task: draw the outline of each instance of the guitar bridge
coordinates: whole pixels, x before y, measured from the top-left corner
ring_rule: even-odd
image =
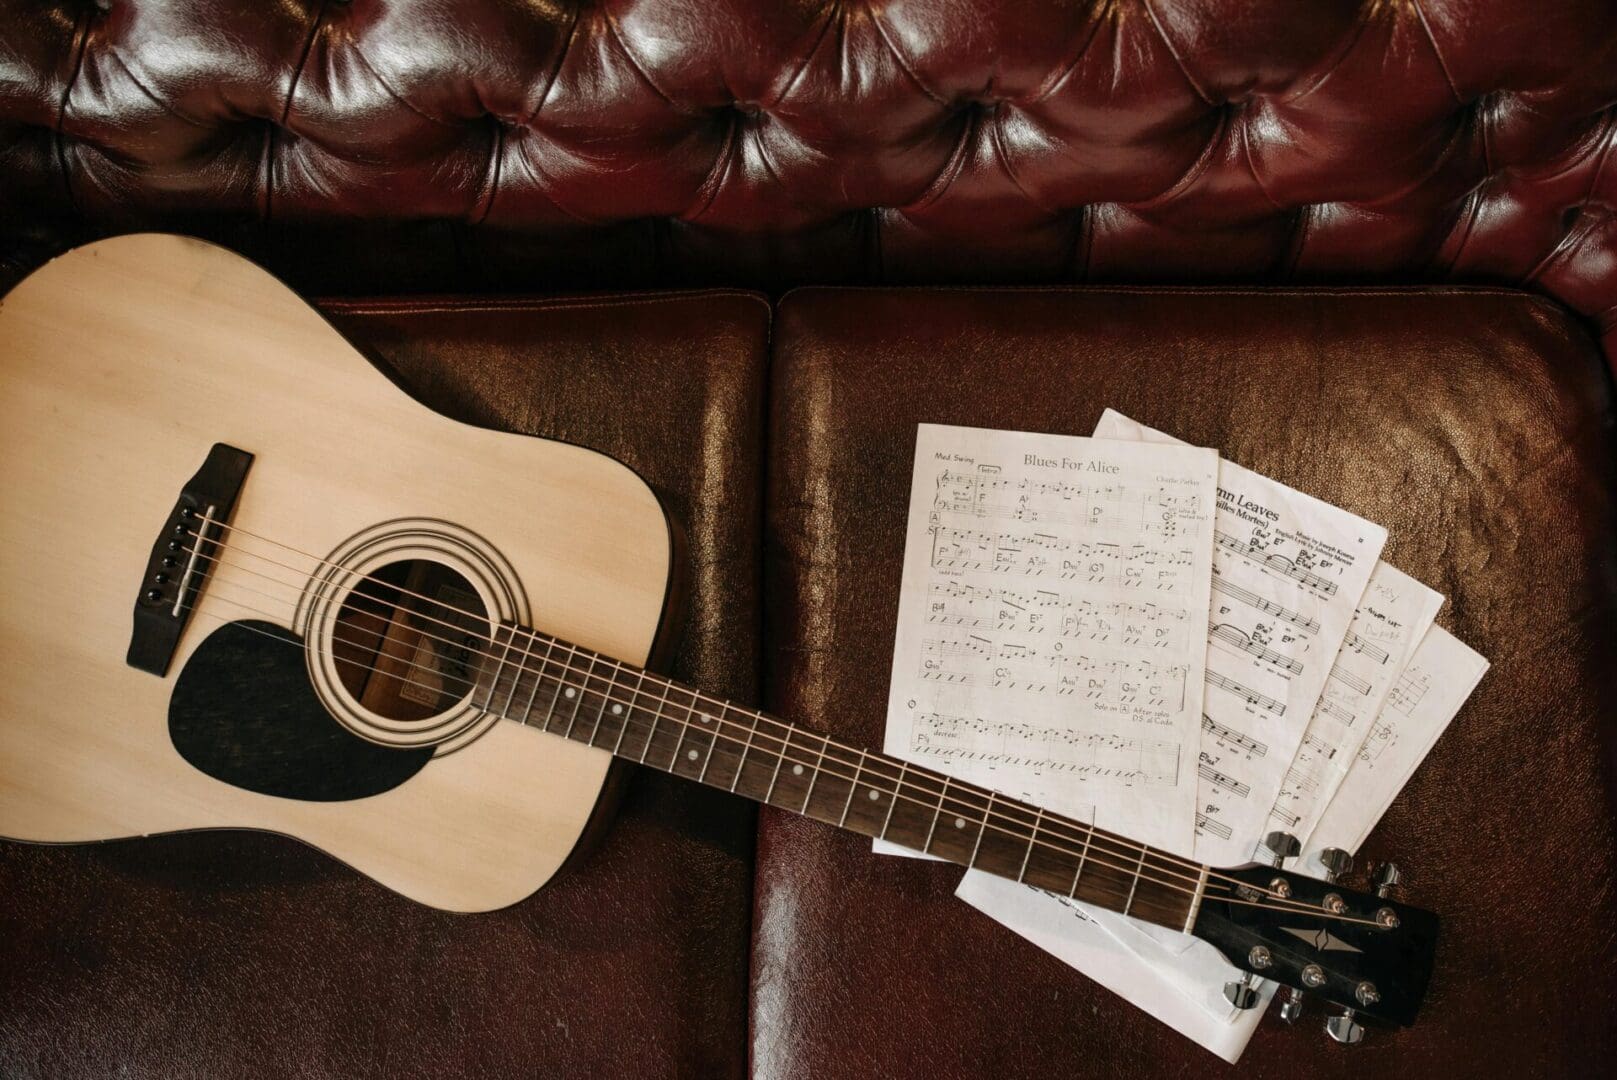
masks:
[[[254,455],[221,443],[215,444],[201,468],[183,488],[152,549],[134,606],[132,637],[126,660],[130,667],[165,677],[196,600],[217,558],[220,536],[232,514]]]

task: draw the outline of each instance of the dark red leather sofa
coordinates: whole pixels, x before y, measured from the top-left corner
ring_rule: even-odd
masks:
[[[691,596],[676,673],[863,742],[879,743],[911,433],[919,419],[1085,433],[1109,404],[1388,525],[1389,559],[1451,597],[1440,621],[1494,661],[1483,687],[1366,847],[1405,862],[1411,897],[1445,912],[1448,928],[1427,1013],[1417,1028],[1348,1050],[1268,1018],[1238,1069],[1247,1075],[1585,1076],[1617,1052],[1617,479],[1610,362],[1617,356],[1617,11],[1608,0],[893,0],[0,0],[0,289],[67,245],[153,227],[213,238],[270,266],[421,397],[457,418],[587,444],[629,461],[667,497],[690,533]],[[871,857],[862,842],[651,773],[634,777],[617,823],[593,856],[532,899],[492,916],[452,917],[413,906],[291,840],[246,834],[191,835],[60,850],[0,843],[0,1077],[1230,1075],[1234,1072],[951,898],[955,871]]]

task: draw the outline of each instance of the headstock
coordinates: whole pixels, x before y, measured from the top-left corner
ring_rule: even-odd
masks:
[[[1264,845],[1276,854],[1272,864],[1220,871],[1230,887],[1206,893],[1192,931],[1249,975],[1226,986],[1226,994],[1237,1007],[1246,1008],[1256,1003],[1255,979],[1270,979],[1294,988],[1282,1007],[1282,1017],[1293,1021],[1301,1011],[1302,994],[1313,994],[1347,1011],[1328,1019],[1327,1030],[1338,1042],[1357,1042],[1362,1035],[1358,1020],[1404,1026],[1414,1023],[1431,974],[1439,920],[1435,914],[1394,901],[1389,895],[1399,876],[1392,864],[1383,866],[1374,892],[1345,888],[1338,879],[1351,866],[1351,856],[1330,850],[1321,854],[1328,881],[1281,869],[1281,860],[1296,854],[1296,840],[1284,834],[1271,834]]]

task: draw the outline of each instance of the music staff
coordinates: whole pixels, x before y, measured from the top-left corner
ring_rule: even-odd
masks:
[[[1220,577],[1216,565],[1212,582],[1213,591],[1226,595],[1259,611],[1276,617],[1312,634],[1317,634],[1321,628],[1317,620],[1269,601],[1246,589]]]
[[[1329,674],[1330,679],[1362,696],[1370,694],[1372,688],[1369,682],[1355,675],[1338,663],[1333,666]]]
[[[1174,784],[1178,779],[1180,746],[1173,741],[1118,736],[1110,733],[1086,733],[1063,728],[920,711],[914,716],[910,745],[917,754],[968,759],[975,762],[1011,765],[1037,772],[1061,772],[1155,784]]]
[[[1065,653],[1057,646],[1046,650],[1010,641],[997,641],[977,633],[958,637],[923,638],[919,674],[923,681],[1073,697],[1116,705],[1136,705],[1149,709],[1178,708],[1184,699],[1188,667],[1183,664],[1161,664],[1145,659],[1095,659],[1081,653]]]
[[[1301,674],[1304,665],[1294,659],[1281,654],[1255,641],[1243,631],[1229,624],[1209,624],[1209,633],[1212,638],[1223,642],[1292,674]]]
[[[949,579],[929,584],[926,619],[929,624],[1041,634],[1050,633],[1069,638],[1115,643],[1131,647],[1179,652],[1186,648],[1189,618],[1184,608],[1147,601],[1083,599],[1044,589],[1017,590],[1013,588],[981,587]]]
[[[1250,560],[1256,565],[1268,572],[1289,578],[1327,598],[1334,596],[1337,591],[1337,584],[1308,569],[1301,561],[1309,554],[1301,551],[1297,560],[1271,552],[1266,552],[1257,538],[1244,542],[1222,531],[1215,531],[1215,540],[1218,545]]]
[[[1198,767],[1199,776],[1218,787],[1224,788],[1240,798],[1247,798],[1250,793],[1250,786],[1214,768],[1206,762],[1201,762]]]
[[[1224,840],[1229,840],[1232,836],[1232,831],[1230,827],[1201,813],[1196,813],[1196,827],[1198,831],[1204,831],[1212,834]]]
[[[1357,633],[1351,632],[1345,638],[1343,648],[1349,649],[1358,654],[1369,656],[1378,663],[1385,664],[1391,659],[1387,650],[1367,640]]]
[[[1050,533],[1035,531],[1020,532],[959,529],[939,523],[932,525],[931,565],[934,569],[1004,573],[1155,592],[1173,592],[1183,587],[1185,577],[1194,563],[1194,553],[1187,549],[1162,550],[1142,543],[1125,545],[1100,541],[1070,541]]]
[[[935,509],[983,518],[1137,529],[1143,532],[1156,532],[1166,539],[1177,536],[1181,518],[1202,519],[1205,510],[1198,495],[1172,493],[1164,486],[1143,489],[1119,483],[1088,484],[1056,479],[1028,478],[1007,479],[996,465],[979,465],[975,471],[944,470],[936,479]]]
[[[1284,715],[1286,707],[1285,703],[1257,692],[1216,672],[1209,671],[1207,677],[1208,684],[1244,699],[1248,704],[1261,708],[1278,716]]]
[[[1267,755],[1267,745],[1217,722],[1203,713],[1202,727],[1222,743],[1241,748],[1255,757],[1263,757]]]

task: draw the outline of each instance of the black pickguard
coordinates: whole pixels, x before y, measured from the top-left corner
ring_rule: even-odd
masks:
[[[364,798],[396,788],[422,769],[433,757],[433,747],[401,749],[380,746],[354,735],[330,716],[311,688],[301,649],[287,649],[285,641],[302,641],[295,633],[269,623],[246,621],[224,625],[204,641],[179,674],[169,708],[169,733],[175,748],[188,763],[215,779],[256,793],[308,801],[331,802]]]

